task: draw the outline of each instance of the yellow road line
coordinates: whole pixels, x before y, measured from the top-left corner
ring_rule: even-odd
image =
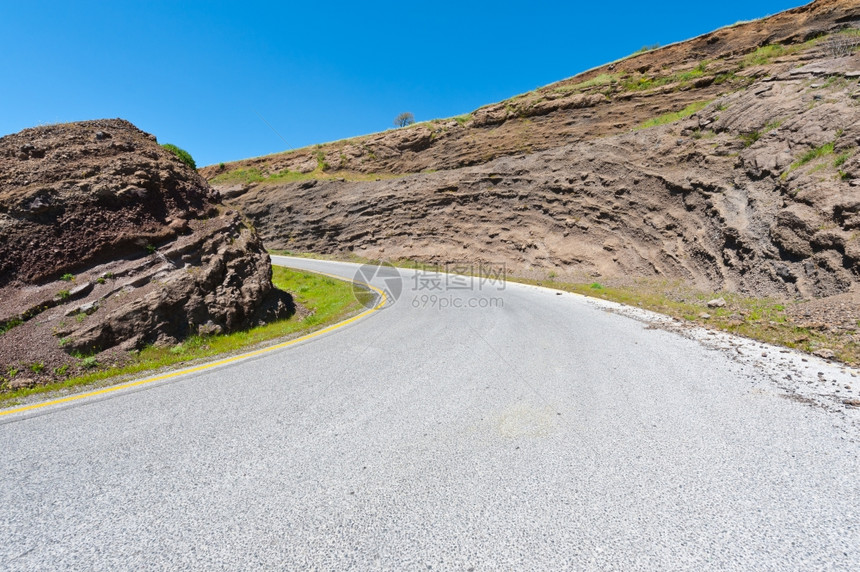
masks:
[[[285,342],[250,352],[212,362],[198,366],[175,371],[158,376],[125,383],[100,389],[38,403],[0,411],[0,417],[65,403],[105,394],[172,378],[187,374],[201,371],[230,363],[243,359],[256,356],[302,342],[324,334],[345,326],[358,320],[378,310],[385,305],[387,298],[383,291],[367,283],[353,280],[352,282],[368,287],[380,295],[380,301],[376,306],[348,319],[311,333]],[[345,281],[349,281],[341,277],[321,272],[306,271]]]

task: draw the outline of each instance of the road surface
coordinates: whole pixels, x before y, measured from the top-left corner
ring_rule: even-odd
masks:
[[[0,570],[274,570],[485,570],[510,569],[633,570],[855,570],[860,568],[860,416],[834,399],[822,405],[785,390],[783,363],[772,357],[738,358],[756,351],[801,361],[760,345],[729,342],[725,349],[631,318],[581,297],[524,285],[489,283],[402,271],[401,293],[391,278],[370,277],[398,300],[350,325],[284,349],[165,381],[0,418]],[[810,381],[794,369],[793,383],[828,385],[856,395],[849,374],[809,357]],[[357,265],[276,257],[276,262],[353,278]]]

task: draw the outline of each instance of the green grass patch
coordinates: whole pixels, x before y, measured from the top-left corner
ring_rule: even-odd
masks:
[[[767,133],[780,127],[784,123],[784,119],[777,119],[771,121],[767,123],[762,131],[763,133]]]
[[[821,36],[809,40],[800,44],[787,45],[779,44],[771,44],[759,47],[754,51],[746,55],[741,63],[741,67],[748,67],[768,64],[776,58],[793,54],[803,51],[814,46],[823,40],[828,36]]]
[[[707,62],[700,62],[694,69],[676,74],[672,77],[676,81],[680,81],[684,82],[703,77],[707,69]]]
[[[721,73],[716,75],[714,79],[714,85],[720,85],[724,83],[729,83],[736,78],[736,74],[732,72]]]
[[[703,130],[697,128],[693,130],[692,135],[691,135],[693,139],[710,139],[715,138],[717,134],[712,130],[707,129]]]
[[[753,131],[746,133],[741,133],[739,136],[745,147],[749,147],[759,140],[762,134],[758,131]]]
[[[820,163],[808,171],[808,174],[813,174],[825,169],[829,166],[827,163]]]
[[[709,101],[704,101],[700,102],[694,102],[678,112],[668,113],[654,118],[647,121],[635,128],[636,130],[645,129],[674,122],[686,118],[703,109],[711,102]]]
[[[698,64],[695,68],[682,72],[660,77],[645,75],[637,75],[625,77],[621,76],[613,76],[611,83],[614,84],[619,83],[622,90],[627,91],[641,91],[655,88],[670,84],[680,84],[679,88],[686,86],[692,81],[702,77],[706,74],[708,63],[703,61]],[[719,78],[719,84],[733,78],[733,76],[726,75],[725,77],[715,76],[715,84]],[[604,76],[598,76],[595,80],[599,78]]]
[[[834,151],[834,142],[830,142],[810,150],[801,156],[798,160],[791,164],[790,170],[792,170],[807,164],[821,157],[832,155]]]
[[[833,162],[833,167],[837,168],[841,167],[852,155],[852,151],[845,151],[836,157]]]
[[[620,76],[616,74],[603,73],[591,79],[576,83],[573,84],[560,86],[554,89],[555,92],[560,93],[566,93],[582,91],[594,87],[600,87],[618,83]]]
[[[81,367],[94,370],[89,373],[59,382],[6,393],[0,396],[0,407],[10,407],[28,395],[62,390],[91,384],[108,385],[125,381],[130,377],[164,368],[241,352],[271,341],[295,337],[337,322],[357,313],[364,308],[355,298],[351,283],[308,272],[293,270],[275,266],[273,270],[273,283],[279,288],[293,294],[295,301],[311,312],[303,318],[294,317],[250,329],[229,334],[204,337],[193,335],[174,347],[146,347],[135,356],[131,363],[118,367],[102,367],[93,356],[80,356]],[[54,373],[63,376],[69,368],[63,366]],[[19,372],[15,370],[6,376],[10,379]]]
[[[13,318],[1,323],[0,324],[0,335],[4,334],[13,328],[23,323],[23,320],[19,318]]]
[[[786,54],[788,51],[785,46],[778,44],[769,44],[758,48],[753,52],[747,55],[743,61],[743,67],[748,67],[758,65],[765,65],[769,63],[775,58]]]
[[[765,134],[781,126],[784,120],[779,119],[777,120],[773,120],[767,123],[762,129],[740,134],[739,137],[744,144],[745,147],[749,147],[761,138]]]
[[[248,184],[265,180],[265,177],[259,168],[250,168],[246,169],[236,169],[216,176],[210,180],[210,184],[229,183]]]
[[[320,149],[315,155],[317,162],[317,170],[324,172],[330,170],[330,165],[326,161],[324,152]]]
[[[780,175],[780,179],[785,180],[792,171],[818,159],[833,155],[835,147],[835,140],[812,149],[803,154],[794,162],[789,167],[789,168]],[[832,165],[837,168],[841,166],[850,156],[853,151],[846,151],[835,158]],[[843,134],[841,129],[837,131],[836,140]],[[819,170],[824,166],[818,166],[812,172]]]
[[[645,75],[643,75],[625,80],[621,85],[622,89],[626,91],[642,91],[662,86],[673,82],[673,76],[661,77],[653,77]]]

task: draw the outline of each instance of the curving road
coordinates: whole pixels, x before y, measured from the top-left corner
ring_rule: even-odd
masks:
[[[728,340],[725,351],[704,340],[708,334],[680,335],[609,310],[611,306],[531,286],[484,284],[402,270],[402,292],[396,302],[342,328],[291,347],[166,381],[0,418],[0,570],[252,569],[461,570],[532,569],[611,570],[852,570],[860,569],[860,416],[835,401],[819,403],[786,390],[786,383],[831,385],[850,395],[850,372],[756,344]],[[276,263],[354,277],[356,265],[276,257]],[[373,277],[375,285],[396,291],[392,278]]]

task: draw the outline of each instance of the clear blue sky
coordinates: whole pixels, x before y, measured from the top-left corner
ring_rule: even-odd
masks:
[[[760,17],[803,4],[803,0],[725,0],[718,2],[474,2],[441,0],[432,2],[192,2],[174,1],[126,2],[49,2],[4,0],[0,12],[0,110],[0,136],[40,124],[120,116],[158,137],[188,150],[201,165],[283,151],[289,148],[260,117],[264,118],[293,148],[389,129],[396,114],[410,110],[418,121],[461,114],[629,54],[645,45],[686,39],[738,21]]]

